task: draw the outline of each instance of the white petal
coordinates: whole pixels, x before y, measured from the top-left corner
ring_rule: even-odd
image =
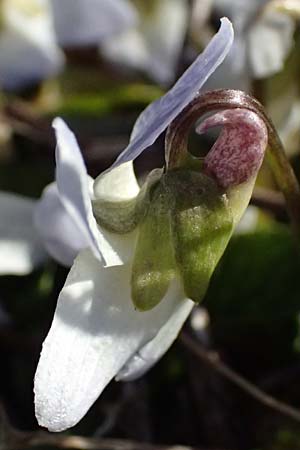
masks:
[[[10,193],[0,192],[0,199],[0,275],[8,274],[25,275],[31,272],[37,266],[45,260],[47,256],[37,235],[33,222],[33,213],[37,201]]]
[[[134,171],[132,161],[130,161],[119,166],[109,171],[99,175],[95,181],[93,187],[93,198],[113,202],[132,200],[136,198],[140,190]],[[127,234],[121,235],[111,233],[104,229],[102,229],[102,233],[106,241],[115,251],[120,259],[120,263],[116,264],[113,260],[111,264],[106,264],[107,267],[117,265],[131,261],[133,257],[133,253],[137,236],[137,230]]]
[[[44,245],[50,255],[56,260],[63,265],[70,267],[80,250],[88,247],[89,243],[85,236],[76,225],[76,223],[68,213],[60,200],[60,198],[56,183],[51,183],[43,192],[41,199],[37,202],[34,214],[34,223]]]
[[[283,143],[287,153],[289,157],[296,155],[298,152],[299,147],[298,145],[300,129],[300,102],[297,100],[295,100],[290,109],[284,117],[281,124],[278,128],[279,135]],[[282,107],[281,110],[282,113]]]
[[[256,228],[258,224],[259,220],[259,210],[256,206],[249,205],[241,218],[234,231],[235,234],[240,234],[253,232]]]
[[[59,44],[66,46],[72,46],[98,44],[102,40],[110,37],[111,35],[118,34],[128,27],[135,25],[137,18],[136,10],[130,2],[126,0],[51,0],[53,6],[55,25]]]
[[[57,118],[52,122],[56,132],[57,142],[57,146],[56,161],[57,165],[56,172],[56,179],[61,201],[70,216],[73,220],[96,257],[107,266],[121,265],[127,260],[129,251],[128,246],[128,236],[130,241],[129,246],[131,249],[131,235],[119,236],[102,230],[98,227],[92,211],[90,192],[90,182],[81,153],[74,135],[62,120]]]
[[[293,44],[293,36],[295,27],[294,22],[291,18],[284,14],[270,11],[267,11],[253,27],[249,31],[249,56],[254,78],[261,78],[269,76],[279,71],[283,68],[284,62]]]
[[[95,198],[112,202],[116,201],[117,202],[129,200],[136,198],[140,189],[135,176],[132,162],[131,161],[121,165],[110,171],[100,175],[94,182],[94,194]]]
[[[74,425],[81,419],[109,382],[138,350],[142,346],[153,338],[183,300],[185,295],[175,282],[171,285],[167,294],[160,304],[151,311],[142,313],[134,310],[130,297],[130,265],[112,268],[101,268],[98,262],[89,251],[84,251],[77,258],[59,297],[56,313],[49,333],[45,341],[35,378],[35,393],[36,415],[40,424],[53,431],[61,431]]]
[[[48,3],[46,0],[29,0],[28,2],[5,0],[3,6],[2,16],[3,24],[0,35],[0,82],[5,88],[12,89],[17,88],[23,85],[56,75],[62,67],[64,60],[63,56],[57,45]]]
[[[193,301],[186,299],[179,303],[169,319],[163,326],[155,337],[137,352],[126,364],[120,371],[116,377],[116,381],[131,381],[141,376],[145,373],[162,357],[172,344],[177,337],[183,325],[190,313],[194,305]]]
[[[222,62],[230,49],[233,39],[233,30],[231,24],[227,19],[223,18],[219,32],[213,38],[203,52],[187,70],[168,93],[148,106],[139,117],[135,125],[130,142],[126,149],[123,151],[114,164],[113,167],[128,161],[133,160],[155,141],[160,134],[165,130],[170,123],[190,102],[195,96],[201,87],[215,70]]]

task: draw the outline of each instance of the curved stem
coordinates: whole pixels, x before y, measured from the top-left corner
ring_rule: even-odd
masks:
[[[249,95],[241,91],[220,89],[198,95],[181,113],[170,125],[167,131],[166,138],[166,168],[168,170],[180,167],[185,161],[188,155],[188,137],[191,129],[195,122],[204,114],[214,111],[225,109],[243,108],[254,112],[263,119],[268,130],[268,140],[267,159],[275,178],[277,185],[284,195],[293,230],[296,235],[298,240],[300,240],[300,186],[298,181],[285,153],[283,145],[271,120],[267,115],[262,105],[255,99]]]
[[[291,418],[300,423],[300,410],[295,408],[290,405],[278,400],[260,389],[252,383],[247,380],[233,370],[221,361],[217,353],[212,351],[208,351],[204,349],[187,334],[182,332],[181,336],[181,340],[189,350],[191,350],[195,355],[208,364],[218,372],[233,383],[238,386],[254,398],[266,406]]]

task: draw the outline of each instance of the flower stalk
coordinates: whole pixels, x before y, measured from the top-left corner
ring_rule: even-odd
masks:
[[[300,241],[300,186],[293,169],[285,153],[283,145],[273,124],[262,105],[254,98],[247,94],[241,91],[220,89],[201,94],[196,97],[169,126],[166,136],[166,170],[172,170],[178,168],[186,164],[191,157],[188,152],[188,137],[193,124],[203,115],[214,111],[241,108],[251,111],[258,115],[263,121],[268,130],[268,146],[266,156],[278,186],[285,198],[287,210],[290,217],[292,229],[298,241]]]

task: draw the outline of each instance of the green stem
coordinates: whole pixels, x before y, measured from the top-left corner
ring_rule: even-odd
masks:
[[[267,115],[264,108],[256,99],[241,91],[220,89],[198,95],[181,113],[169,126],[166,137],[166,166],[167,170],[177,168],[183,165],[189,157],[188,146],[188,137],[192,127],[197,120],[206,113],[219,110],[239,108],[247,109],[254,112],[263,119],[268,130],[269,139],[267,153],[267,159],[275,178],[278,187],[284,195],[293,230],[298,240],[300,240],[300,186],[292,167],[285,153],[283,145],[271,120]]]

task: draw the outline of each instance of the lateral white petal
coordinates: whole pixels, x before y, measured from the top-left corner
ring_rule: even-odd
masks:
[[[70,267],[73,263],[75,258],[80,250],[88,247],[89,243],[84,233],[77,227],[76,223],[69,214],[61,202],[56,183],[52,183],[44,189],[41,199],[37,202],[34,213],[34,223],[37,231],[40,236],[47,251],[53,258],[63,265]]]
[[[35,378],[35,395],[36,415],[40,424],[52,431],[61,431],[74,425],[81,419],[109,382],[119,371],[122,367],[145,343],[150,341],[173,313],[183,299],[183,294],[176,284],[171,285],[167,294],[160,304],[151,311],[142,313],[134,310],[130,295],[130,265],[111,268],[102,268],[90,251],[84,251],[77,257],[58,300],[58,304],[50,331],[44,343]]]
[[[198,57],[177,82],[165,95],[148,106],[139,117],[135,125],[130,142],[126,149],[122,152],[115,162],[112,167],[117,166],[125,162],[133,160],[155,141],[158,137],[167,127],[174,118],[187,106],[210,76],[222,62],[227,54],[232,44],[233,38],[233,30],[230,21],[224,17],[221,21],[221,26],[219,31],[212,39],[204,51]]]
[[[116,381],[129,381],[137,379],[145,373],[160,359],[173,343],[177,337],[183,325],[190,313],[194,305],[194,302],[188,299],[183,299],[177,306],[168,320],[159,331],[156,336],[136,353],[119,372],[116,377]]]
[[[29,273],[36,267],[42,263],[47,257],[40,240],[37,235],[33,222],[33,214],[37,201],[14,194],[1,192],[0,195],[0,275],[8,274],[25,275]]]
[[[127,0],[51,0],[53,8],[55,27],[59,43],[64,46],[76,46],[97,44],[104,39],[108,38],[114,34],[118,34],[129,27],[134,26],[137,21],[137,14],[133,5]]]
[[[57,165],[56,170],[56,179],[61,201],[65,208],[88,243],[96,258],[107,266],[121,265],[127,260],[128,254],[127,235],[121,236],[113,235],[100,229],[97,224],[92,211],[90,188],[90,183],[86,168],[78,145],[74,135],[64,122],[57,117],[52,124],[56,132],[57,142],[56,161]]]

